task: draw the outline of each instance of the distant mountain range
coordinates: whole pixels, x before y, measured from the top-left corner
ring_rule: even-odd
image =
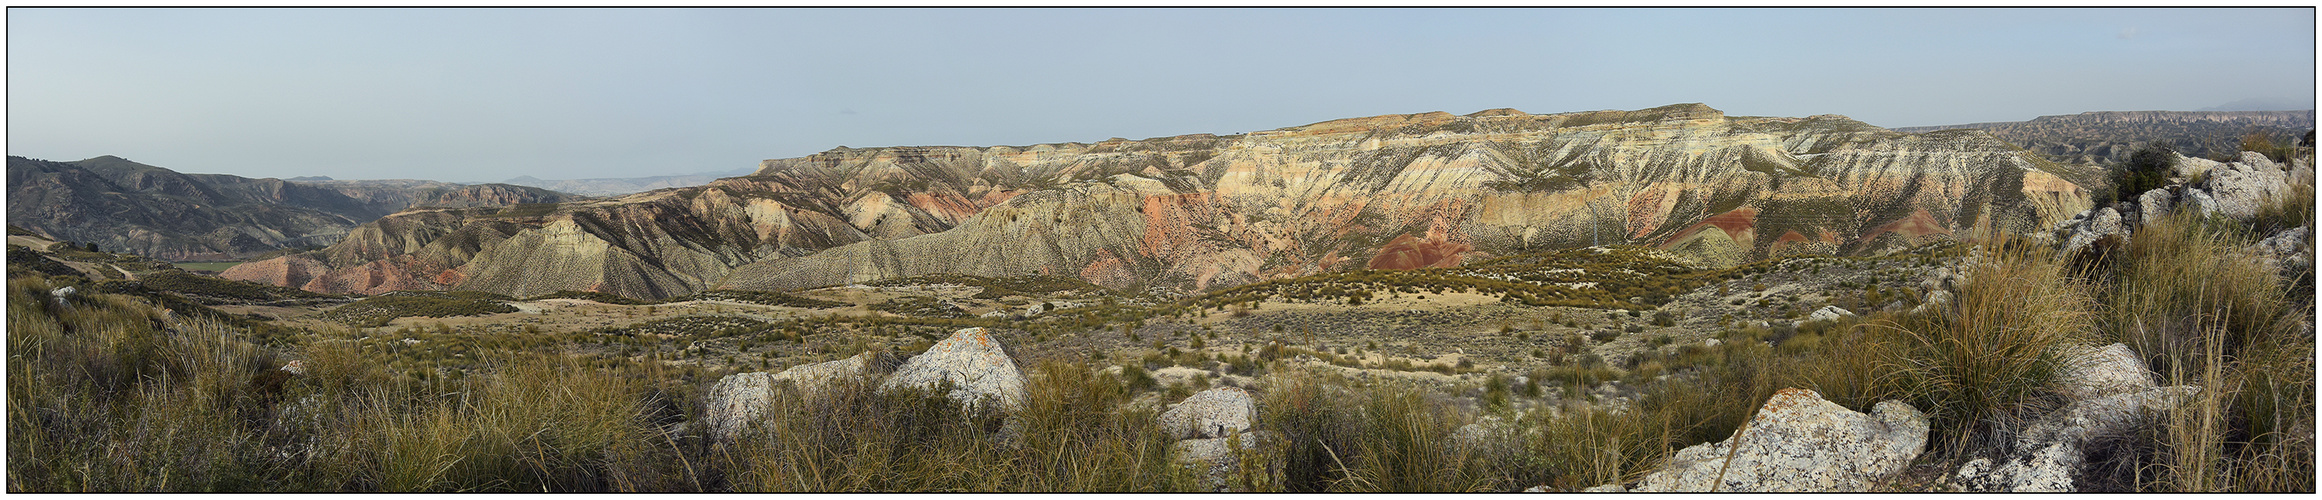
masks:
[[[2166,142],[2183,155],[2216,159],[2238,153],[2242,139],[2253,132],[2266,134],[2278,145],[2300,140],[2315,127],[2315,110],[2293,111],[2109,111],[2038,117],[2029,121],[1980,123],[1919,127],[1903,127],[1892,129],[1901,132],[1918,133],[1955,129],[1978,129],[2061,163],[2100,165],[2123,161],[2137,149],[2154,142]]]
[[[562,192],[593,196],[615,196],[666,188],[689,187],[703,185],[720,178],[748,175],[755,170],[748,167],[727,171],[678,175],[623,178],[604,178],[549,180],[528,176],[522,176],[502,181],[506,184],[537,187]]]
[[[103,249],[167,260],[239,260],[275,251],[334,244],[353,227],[411,207],[460,207],[573,201],[582,197],[537,188],[499,184],[465,185],[419,180],[360,181],[256,179],[220,174],[187,174],[111,156],[61,162],[10,156],[8,160],[8,223],[78,243],[96,243]]]

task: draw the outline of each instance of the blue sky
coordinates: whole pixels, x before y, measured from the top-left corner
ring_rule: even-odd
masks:
[[[112,154],[181,171],[265,177],[416,178],[470,182],[530,175],[543,178],[630,177],[752,168],[761,159],[803,156],[838,146],[1007,145],[1263,130],[1345,117],[1509,107],[1535,113],[1641,108],[1698,101],[1736,115],[1844,115],[1885,127],[2002,121],[2099,110],[2199,110],[2237,102],[2310,110],[2315,93],[2313,9],[681,9],[12,9],[7,10],[8,154],[60,161]]]

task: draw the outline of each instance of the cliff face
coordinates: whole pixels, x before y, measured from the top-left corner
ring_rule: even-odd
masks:
[[[2206,158],[2239,154],[2242,138],[2253,132],[2266,134],[2277,144],[2289,144],[2315,128],[2314,110],[2301,111],[2194,112],[2162,111],[2089,112],[2070,115],[2043,116],[2026,122],[1997,122],[1927,127],[1907,127],[1894,130],[1913,133],[1962,128],[1984,130],[1998,138],[2060,162],[2090,165],[2105,165],[2124,161],[2137,149],[2149,143],[2166,142],[2185,155]]]
[[[233,260],[282,249],[333,244],[351,228],[417,203],[461,206],[568,201],[576,197],[534,188],[502,185],[465,186],[427,181],[329,181],[313,183],[213,174],[186,174],[110,156],[71,162],[57,162],[10,156],[8,163],[9,221],[73,241],[97,243],[105,249],[167,260]]]
[[[561,205],[533,212],[454,210],[404,213],[358,228],[336,247],[254,267],[291,269],[310,259],[331,269],[308,282],[277,278],[269,282],[320,291],[369,293],[407,287],[483,290],[521,296],[572,288],[658,298],[711,288],[794,289],[932,273],[991,275],[1068,274],[1115,288],[1193,291],[1271,278],[1347,269],[1454,265],[1463,258],[1602,243],[1652,244],[1725,265],[1788,252],[1871,253],[1981,230],[2025,232],[2045,227],[2087,206],[2087,192],[2071,180],[2093,178],[2093,170],[2051,164],[1975,130],[1906,135],[1836,116],[1800,118],[1733,117],[1691,103],[1645,110],[1532,115],[1505,109],[1458,116],[1441,112],[1348,119],[1234,136],[1201,135],[1012,147],[907,147],[835,150],[801,158],[765,161],[756,174],[701,186]]]
[[[1500,109],[1464,116],[1435,113],[1340,120],[1233,137],[1192,137],[1012,148],[923,148],[826,152],[821,161],[903,171],[923,157],[954,171],[998,179],[1018,170],[1099,179],[1018,197],[940,234],[846,246],[803,258],[770,260],[736,271],[723,285],[738,288],[800,288],[937,272],[989,275],[1071,273],[1106,286],[1192,290],[1334,270],[1455,264],[1462,251],[1483,255],[1604,243],[1652,244],[1724,265],[1789,252],[1860,253],[1920,244],[1971,230],[2030,231],[2086,206],[2086,191],[2066,178],[2088,178],[2093,172],[2043,162],[1977,131],[1899,134],[1841,117],[1779,118],[1730,117],[1700,104],[1635,111],[1531,115]],[[760,176],[792,171],[796,162],[770,162]]]

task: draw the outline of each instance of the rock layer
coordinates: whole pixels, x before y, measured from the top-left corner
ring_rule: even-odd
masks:
[[[1697,103],[1641,110],[1532,115],[1505,109],[1460,116],[1440,112],[1347,119],[1239,135],[1202,135],[1029,146],[842,148],[801,158],[765,161],[753,176],[723,179],[706,186],[562,205],[539,214],[463,211],[402,214],[351,232],[347,241],[321,252],[334,273],[369,265],[398,279],[325,281],[325,288],[355,287],[369,281],[524,295],[579,288],[653,299],[715,288],[788,290],[938,273],[996,276],[1043,274],[1074,276],[1117,289],[1197,291],[1275,278],[1366,268],[1445,266],[1476,257],[1604,243],[1652,244],[1726,265],[1781,252],[1865,253],[1924,243],[1971,230],[2033,231],[2086,207],[2088,194],[2071,179],[2094,178],[2094,172],[2045,162],[1974,130],[1904,135],[1833,115],[1799,118],[1733,117]]]

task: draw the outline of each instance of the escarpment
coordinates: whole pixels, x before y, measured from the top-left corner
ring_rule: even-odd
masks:
[[[1701,104],[1648,109],[1535,115],[1501,109],[1460,116],[1441,112],[1346,119],[1239,135],[1199,135],[1026,146],[842,148],[800,158],[765,161],[757,173],[700,186],[549,206],[406,212],[356,229],[332,248],[285,258],[322,261],[331,271],[305,283],[276,283],[322,291],[368,293],[406,286],[480,290],[522,296],[569,288],[659,298],[712,288],[797,289],[925,274],[1066,275],[1120,289],[1194,291],[1289,276],[1377,267],[1439,267],[1478,257],[1597,244],[1650,244],[1719,265],[1796,252],[1871,254],[1979,232],[2030,232],[2087,208],[2086,168],[2056,165],[1972,129],[1905,135],[1834,115],[1799,118],[1731,117]],[[263,277],[301,276],[276,270]]]

